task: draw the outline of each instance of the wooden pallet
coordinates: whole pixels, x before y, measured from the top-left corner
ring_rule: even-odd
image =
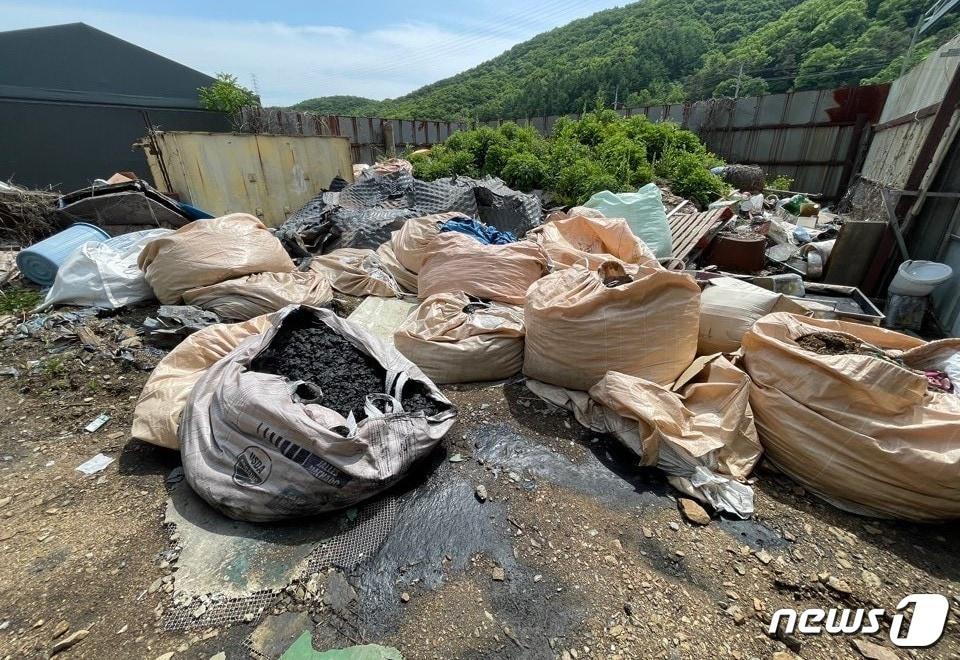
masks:
[[[731,208],[726,207],[697,213],[691,213],[671,212],[668,218],[672,241],[672,257],[684,260],[697,248],[703,249],[733,215]],[[678,207],[675,211],[683,210]]]

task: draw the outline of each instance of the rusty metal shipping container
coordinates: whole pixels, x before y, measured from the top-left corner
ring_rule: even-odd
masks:
[[[335,175],[353,181],[350,142],[348,138],[333,136],[294,136],[224,133],[180,132],[153,132],[142,144],[156,188],[176,194],[182,200],[216,215],[245,211],[257,216],[268,226],[278,226],[289,215],[328,186]]]

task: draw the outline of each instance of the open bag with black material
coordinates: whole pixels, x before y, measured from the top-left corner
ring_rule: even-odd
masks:
[[[881,328],[849,322],[808,318],[788,313],[772,313],[758,320],[742,339],[742,365],[752,380],[750,401],[765,454],[773,464],[808,489],[837,506],[860,514],[926,521],[960,518],[960,395],[933,389],[924,371],[934,369],[956,373],[960,363],[960,338],[929,342]],[[835,336],[845,348],[809,350],[805,337]]]
[[[178,430],[186,480],[203,499],[230,517],[257,522],[311,515],[350,506],[379,493],[397,482],[417,460],[426,456],[453,425],[457,409],[415,365],[359,325],[336,316],[332,311],[293,305],[269,316],[270,324],[264,331],[250,336],[201,375],[186,402]],[[378,380],[352,410],[332,409],[338,383],[349,390],[357,381],[333,376],[323,388],[317,383],[266,372],[264,365],[277,364],[279,351],[296,351],[295,333],[312,329],[326,337],[333,336],[342,348],[338,355],[306,355],[304,364],[315,366],[321,357],[326,362],[349,366],[359,360],[366,362]]]

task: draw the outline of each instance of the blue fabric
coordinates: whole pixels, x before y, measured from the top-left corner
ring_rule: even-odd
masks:
[[[214,216],[205,211],[184,202],[177,202],[178,205],[182,213],[191,220],[206,219],[212,219]]]
[[[511,243],[516,241],[516,237],[511,233],[498,230],[494,227],[486,225],[476,219],[468,218],[453,218],[442,225],[439,232],[445,232],[454,231],[468,235],[483,244],[503,245]]]

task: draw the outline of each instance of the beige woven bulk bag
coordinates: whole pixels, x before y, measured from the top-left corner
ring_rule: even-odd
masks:
[[[554,220],[534,229],[530,232],[544,250],[554,267],[567,267],[579,264],[593,270],[606,261],[617,260],[627,264],[640,264],[656,267],[660,266],[652,251],[638,238],[634,235],[626,221],[621,218],[597,218],[578,215],[571,217]]]
[[[380,493],[398,482],[417,461],[427,456],[456,421],[457,409],[416,366],[360,325],[338,317],[330,310],[291,306],[269,317],[272,323],[261,333],[250,337],[207,370],[196,383],[185,406],[179,430],[185,479],[200,497],[226,515],[235,519],[262,522],[314,515],[351,506]],[[314,385],[310,398],[302,391],[304,382],[254,370],[254,359],[268,348],[288,322],[301,327],[304,321],[323,325],[345,339],[383,372],[382,391],[369,392],[365,398],[363,418],[358,421],[324,405],[324,396]],[[404,393],[421,390],[422,408],[403,409]]]
[[[324,275],[314,272],[292,272],[288,273],[263,273],[246,276],[187,291],[183,295],[184,304],[195,305],[215,313],[223,320],[242,321],[277,311],[291,304],[302,304],[312,306],[323,306],[332,300],[332,290],[329,282]]]
[[[462,213],[448,212],[420,217],[407,220],[399,230],[392,232],[390,244],[398,262],[409,271],[415,274],[420,272],[423,261],[429,253],[428,248],[433,239],[439,235],[441,226],[448,220],[458,217],[464,217]]]
[[[376,251],[376,255],[380,261],[383,267],[394,279],[403,290],[417,296],[418,291],[417,274],[410,271],[403,266],[397,259],[391,242],[387,241],[379,246]]]
[[[313,258],[309,266],[310,271],[322,274],[329,280],[333,289],[345,294],[360,297],[370,295],[384,297],[393,297],[402,296],[403,292],[393,277],[386,269],[374,251],[369,249],[353,248],[341,248],[324,255]]]
[[[413,362],[435,383],[483,382],[508,378],[520,372],[523,362],[523,310],[518,307],[495,303],[477,303],[461,292],[436,294],[426,299],[418,308],[394,333],[394,344],[403,355]]]
[[[435,294],[461,291],[475,297],[515,305],[522,305],[528,288],[546,272],[547,262],[539,246],[530,240],[502,245],[486,245],[457,232],[439,234],[430,244],[428,256],[424,261],[418,277],[418,292],[422,299]]]
[[[242,212],[216,218],[191,222],[172,233],[149,242],[140,253],[137,264],[162,304],[179,304],[185,291],[255,273],[269,272],[274,273],[295,271],[296,267],[278,239],[254,216]]]
[[[559,271],[538,280],[528,291],[525,309],[526,341],[523,372],[526,376],[562,387],[587,391],[609,371],[616,371],[664,385],[671,383],[692,363],[697,349],[700,289],[691,276],[648,266],[630,266],[628,276],[620,262],[606,262],[598,272],[577,266]],[[623,282],[612,287],[606,285],[618,281]]]
[[[926,343],[913,337],[867,325],[837,321],[813,319],[786,313],[774,313],[761,318],[742,339],[743,365],[754,383],[750,399],[762,445],[771,462],[805,487],[834,504],[857,513],[914,520],[940,520],[960,517],[960,395],[930,391],[924,374],[878,356],[855,354],[825,355],[801,348],[796,339],[817,332],[844,333],[902,358],[907,367],[928,369],[936,355],[955,358],[960,351],[960,339]]]
[[[132,437],[156,445],[172,449],[179,449],[178,428],[183,409],[194,385],[208,368],[235,349],[246,337],[263,332],[271,323],[271,315],[264,315],[242,323],[213,325],[202,329],[190,335],[179,344],[158,363],[143,388],[135,408],[131,432]]]

